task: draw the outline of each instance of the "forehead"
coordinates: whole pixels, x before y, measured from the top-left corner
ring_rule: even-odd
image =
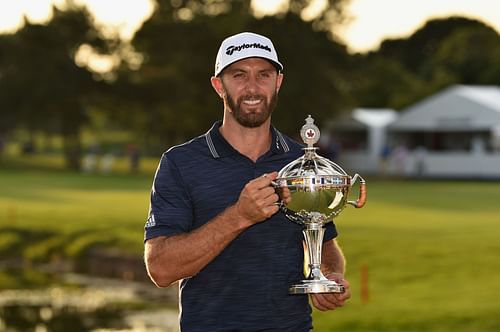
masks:
[[[225,69],[226,71],[243,70],[259,70],[257,71],[266,70],[272,70],[276,71],[276,67],[272,63],[265,59],[256,57],[249,58],[243,59],[232,64]]]

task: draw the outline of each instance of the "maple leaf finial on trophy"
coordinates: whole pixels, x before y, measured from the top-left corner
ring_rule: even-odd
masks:
[[[305,119],[306,123],[306,124],[302,126],[300,133],[302,139],[307,146],[309,148],[313,148],[313,145],[319,141],[320,135],[320,131],[318,127],[314,124],[314,119],[310,116],[312,115],[307,115],[309,116]]]

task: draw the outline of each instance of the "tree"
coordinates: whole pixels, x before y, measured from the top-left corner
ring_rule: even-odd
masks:
[[[435,56],[432,57],[432,66],[441,68],[444,71],[455,77],[456,83],[465,84],[500,85],[500,35],[495,31],[486,27],[481,26],[477,27],[466,27],[457,30],[438,47]]]
[[[53,7],[53,19],[47,25],[35,24],[26,21],[23,27],[13,35],[4,36],[10,47],[3,50],[2,76],[0,82],[0,92],[1,118],[10,118],[10,114],[15,113],[15,124],[24,126],[31,131],[39,130],[48,132],[57,131],[62,135],[67,166],[72,169],[79,169],[81,154],[80,129],[87,119],[86,108],[99,85],[94,79],[92,73],[85,68],[77,66],[75,62],[75,55],[81,45],[85,43],[102,49],[106,45],[93,25],[89,13],[82,8],[72,7],[63,11]]]
[[[434,57],[441,44],[451,36],[456,31],[467,27],[474,28],[494,30],[478,20],[461,17],[451,17],[447,18],[429,20],[424,26],[413,33],[410,37],[403,39],[390,39],[382,42],[380,48],[376,53],[384,57],[393,59],[402,63],[407,70],[415,74],[425,80],[431,79],[433,74],[434,68],[429,60]]]
[[[135,35],[131,46],[145,58],[139,70],[130,70],[125,66],[119,70],[116,87],[123,105],[122,112],[132,112],[128,122],[153,142],[160,139],[162,147],[183,141],[205,130],[214,120],[222,117],[221,102],[210,86],[209,80],[213,73],[215,57],[221,40],[230,35],[242,31],[255,31],[269,36],[276,44],[281,58],[285,64],[285,83],[281,92],[278,110],[275,115],[276,123],[285,132],[296,133],[310,112],[320,119],[328,116],[333,112],[345,108],[349,101],[346,96],[347,84],[344,75],[348,68],[349,62],[346,47],[334,41],[329,31],[315,30],[311,22],[305,22],[296,14],[308,5],[309,1],[290,0],[290,10],[277,16],[258,19],[252,14],[251,1],[230,1],[224,0],[180,1],[158,1],[157,10]],[[331,12],[332,8],[327,7],[322,13]],[[115,117],[124,118],[118,111]],[[326,15],[317,17],[326,20]]]
[[[381,56],[375,57],[355,57],[356,65],[352,75],[353,89],[353,94],[356,101],[362,107],[399,109],[418,100],[421,97],[418,92],[423,90],[422,81],[412,73],[407,70],[398,62],[391,59],[387,59]]]
[[[388,40],[382,42],[380,49],[366,54],[359,54],[354,57],[355,64],[353,72],[353,94],[361,106],[370,107],[391,107],[397,109],[401,109],[426,97],[451,84],[499,84],[500,71],[499,34],[490,27],[479,21],[458,17],[452,17],[445,19],[431,20],[406,39]]]
[[[334,114],[339,113],[351,108],[354,102],[350,95],[350,77],[352,69],[352,61],[345,45],[339,43],[332,39],[329,31],[316,31],[311,24],[302,20],[296,15],[291,12],[281,18],[269,18],[251,21],[248,29],[254,31],[269,35],[276,44],[284,67],[285,80],[280,93],[280,98],[277,111],[273,117],[277,125],[284,131],[290,134],[297,134],[305,119],[309,113],[315,118],[318,124],[324,123]]]
[[[15,90],[9,95],[6,90],[9,84],[10,78],[15,70],[8,53],[13,48],[14,40],[14,34],[4,34],[0,36],[0,134],[1,132],[0,139],[4,137],[1,136],[8,134],[11,129],[16,127],[19,122],[18,113],[12,111],[13,108],[12,101],[21,97],[14,95]]]

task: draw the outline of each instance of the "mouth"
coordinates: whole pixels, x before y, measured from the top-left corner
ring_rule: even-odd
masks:
[[[243,99],[241,103],[248,106],[256,106],[264,102],[262,98],[246,98],[248,99]]]
[[[242,102],[243,104],[253,106],[257,105],[262,102],[262,99],[244,99]]]

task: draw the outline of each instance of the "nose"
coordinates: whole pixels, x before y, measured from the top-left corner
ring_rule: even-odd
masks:
[[[257,76],[255,75],[249,75],[246,84],[246,90],[250,93],[254,93],[258,91],[258,83]]]

